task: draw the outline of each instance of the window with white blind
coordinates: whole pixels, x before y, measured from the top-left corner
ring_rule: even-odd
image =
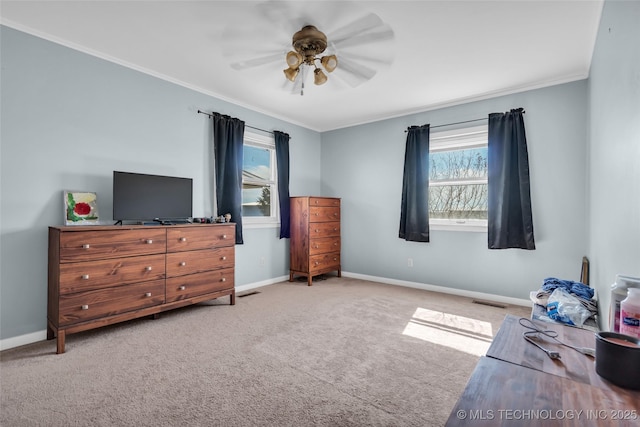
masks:
[[[468,128],[431,133],[430,138],[429,169],[429,218],[430,228],[437,230],[487,231],[487,202],[488,180],[487,158],[488,154],[487,139],[488,134],[487,126],[468,127]]]
[[[243,225],[270,225],[277,224],[279,220],[278,214],[277,191],[277,175],[275,149],[275,143],[272,135],[266,136],[245,132],[243,148],[242,195],[242,209]]]

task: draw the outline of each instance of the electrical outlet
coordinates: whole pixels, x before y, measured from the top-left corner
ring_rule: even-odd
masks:
[[[413,267],[413,260],[412,258],[408,258],[408,262],[407,263],[408,267]]]

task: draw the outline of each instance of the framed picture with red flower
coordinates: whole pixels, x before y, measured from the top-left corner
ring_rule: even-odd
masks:
[[[93,192],[84,192],[64,191],[65,221],[65,225],[85,225],[98,224],[97,194]]]

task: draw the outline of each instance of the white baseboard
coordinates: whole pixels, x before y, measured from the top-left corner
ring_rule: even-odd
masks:
[[[47,336],[47,332],[46,329],[41,331],[31,333],[23,335],[0,340],[0,351],[25,345],[30,344],[37,342],[46,340]]]
[[[470,298],[521,306],[531,307],[532,303],[529,299],[522,299],[498,295],[452,288],[407,281],[353,273],[343,271],[341,275],[348,277],[377,282],[394,285],[414,288],[466,297]]]
[[[282,282],[288,280],[290,276],[282,276],[262,281],[238,286],[235,287],[236,295],[253,289]]]
[[[515,305],[526,306],[531,306],[532,302],[528,300],[483,293],[420,283],[380,277],[347,272],[342,271],[342,275],[348,277],[393,285],[415,288],[424,290],[444,293],[467,297]],[[47,333],[45,329],[37,332],[0,340],[0,351],[9,349],[46,340]],[[236,294],[246,292],[258,288],[286,281],[289,277],[286,275],[258,282],[242,285],[236,287]]]

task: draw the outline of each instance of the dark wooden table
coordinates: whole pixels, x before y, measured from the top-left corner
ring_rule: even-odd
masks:
[[[587,426],[640,426],[640,392],[620,388],[601,378],[596,374],[594,359],[547,338],[538,342],[544,347],[561,353],[561,359],[551,359],[541,350],[524,340],[522,333],[528,330],[519,324],[518,317],[507,315],[486,356],[481,358],[464,391],[450,415],[447,426],[518,425],[534,426],[538,425]],[[595,348],[595,334],[591,331],[541,322],[533,322],[544,330],[554,330],[558,332],[558,339],[570,345]]]

